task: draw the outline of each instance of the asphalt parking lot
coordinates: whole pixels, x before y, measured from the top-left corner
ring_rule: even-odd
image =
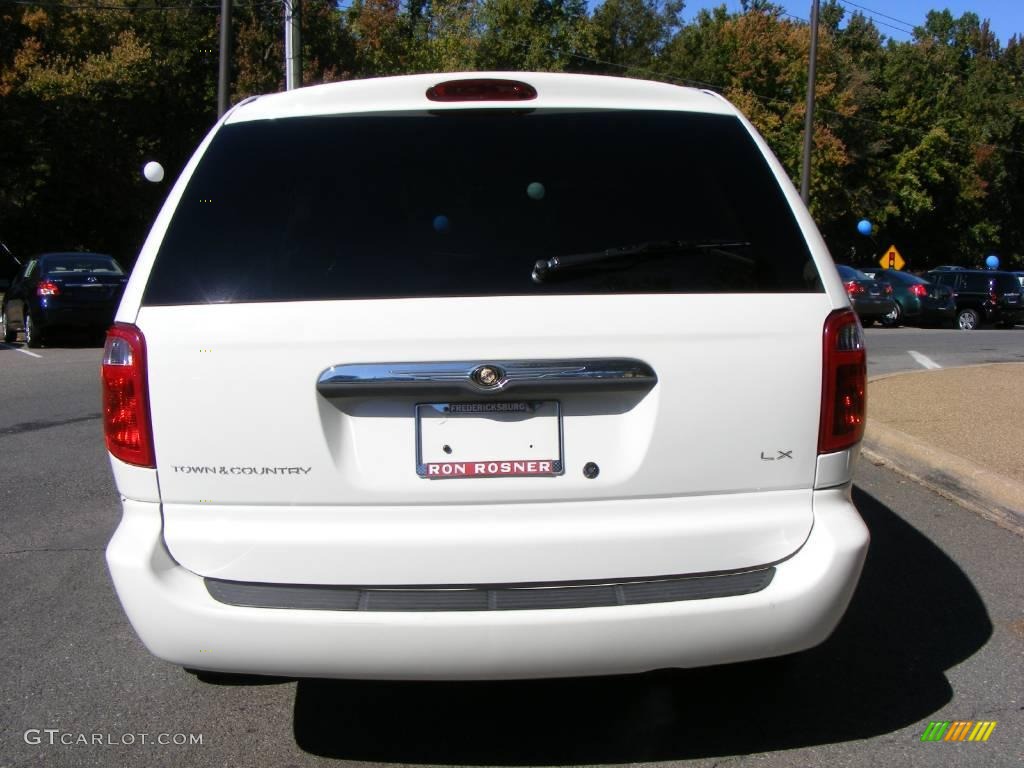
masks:
[[[135,637],[113,594],[102,553],[120,513],[103,448],[98,400],[98,348],[86,346],[32,350],[4,344],[0,350],[0,448],[5,474],[0,486],[0,584],[4,585],[0,631],[0,766],[367,765],[575,765],[668,763],[703,766],[912,765],[1010,766],[1024,764],[1024,548],[1020,538],[886,469],[861,461],[854,498],[874,537],[865,572],[847,616],[828,643],[791,659],[616,678],[506,683],[408,683],[198,678],[150,656]],[[1003,330],[971,332],[869,329],[871,373],[941,366],[1024,359],[1024,332]],[[998,723],[986,743],[922,743],[921,734],[935,720],[990,720]]]
[[[969,332],[952,329],[920,328],[905,326],[891,329],[875,327],[866,329],[868,352],[869,375],[875,376],[909,370],[943,368],[1004,362],[1024,362],[1024,326],[1008,329],[986,328]]]

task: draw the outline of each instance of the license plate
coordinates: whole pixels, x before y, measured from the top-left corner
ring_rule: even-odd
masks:
[[[559,475],[563,472],[560,405],[557,401],[517,401],[513,402],[454,402],[417,404],[416,409],[416,473],[425,479],[444,479],[500,477],[547,476]]]

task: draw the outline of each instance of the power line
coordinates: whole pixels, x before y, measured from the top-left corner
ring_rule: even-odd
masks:
[[[74,10],[109,10],[131,12],[163,11],[189,9],[214,9],[220,7],[213,4],[198,4],[163,6],[132,7],[122,5],[78,4],[58,2],[36,2],[32,0],[9,0],[16,5],[46,8],[56,8]]]
[[[612,66],[642,74],[653,75],[660,81],[715,90],[720,92],[727,90],[729,86],[676,77],[654,70],[606,61],[574,52],[568,52],[549,47],[549,51],[559,55],[607,66]],[[820,107],[816,107],[816,111],[832,115],[841,119],[879,126],[888,129],[896,129],[921,135],[928,133],[932,129],[908,126],[892,122],[844,114],[835,110]],[[1024,155],[1024,149],[983,142],[975,142],[963,141],[948,137],[950,144],[972,148],[990,148],[1011,154]],[[789,107],[795,106],[792,102],[760,94],[743,88],[744,92],[765,104],[776,104]]]
[[[860,10],[869,12],[875,16],[879,16],[894,21],[911,28],[912,30],[919,25],[917,25],[899,18],[880,12],[859,4],[850,0],[837,0],[841,5],[851,6]]]
[[[608,67],[613,67],[651,77],[658,80],[693,87],[721,91],[727,90],[730,86],[669,75],[657,70],[619,63],[549,47],[550,53]],[[199,4],[139,7],[96,5],[24,0],[9,0],[14,4],[26,6],[129,11],[157,11],[201,9],[220,9],[218,4]],[[817,111],[835,116],[840,119],[921,134],[927,133],[930,129],[901,125],[888,120],[884,121],[846,114],[818,106]],[[1012,154],[1024,155],[1023,149],[984,142],[968,142],[956,140],[950,137],[950,144],[974,148],[985,147]],[[745,93],[766,104],[776,104],[789,107],[793,106],[792,102],[743,89]],[[253,2],[251,8],[278,5],[282,0],[266,0],[262,2]],[[872,10],[847,0],[838,0],[841,4],[853,6],[866,10]],[[809,23],[799,16],[782,11],[783,15],[804,23]],[[336,5],[339,10],[350,8],[354,0]],[[901,23],[907,23],[893,17],[885,16]],[[885,24],[870,16],[875,23]]]
[[[861,15],[869,19],[873,24],[881,26],[887,27],[903,34],[910,35],[914,34],[912,30],[906,30],[887,23],[869,15],[861,13]],[[780,9],[779,14],[804,24],[810,24],[809,20],[803,17]],[[845,3],[845,0],[836,0],[840,3]]]
[[[914,32],[914,25],[908,23],[882,14],[878,14],[885,18],[892,19],[906,25],[906,28],[884,21],[871,14],[872,13],[879,13],[874,11],[870,13],[863,13],[863,11],[869,11],[871,10],[845,0],[836,0],[842,5],[855,8],[864,16],[869,19],[873,24],[891,29],[906,35],[912,36]]]
[[[205,10],[220,9],[219,4],[207,3],[195,3],[183,5],[145,6],[107,5],[99,4],[55,2],[24,0],[8,0],[16,5],[46,8],[55,8],[71,10],[105,10],[129,12],[161,12],[175,10]],[[255,2],[247,7],[255,8],[278,5],[280,0],[265,0],[261,2]]]
[[[631,65],[627,65],[595,58],[572,52],[565,51],[549,46],[547,50],[551,53],[564,57],[575,58],[592,63],[607,66],[612,66],[642,74],[651,75],[660,80],[697,88],[722,89],[727,87],[712,83],[667,75],[659,71]],[[519,45],[524,48],[529,44],[524,42]]]

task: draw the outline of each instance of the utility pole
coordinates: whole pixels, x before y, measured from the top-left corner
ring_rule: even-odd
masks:
[[[300,22],[301,18],[301,0],[284,0],[285,16],[285,57],[286,91],[301,87],[302,83],[301,38]]]
[[[809,65],[806,108],[801,183],[801,195],[804,203],[809,206],[810,198],[810,179],[814,116],[815,96],[817,40],[818,34],[819,0],[812,0],[810,27],[810,42]]]
[[[218,93],[218,117],[222,116],[227,110],[229,105],[231,44],[231,0],[221,0],[221,18],[219,64]]]

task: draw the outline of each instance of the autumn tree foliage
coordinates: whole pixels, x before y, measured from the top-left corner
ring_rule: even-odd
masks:
[[[878,245],[895,242],[914,268],[943,263],[975,264],[994,251],[1008,264],[1024,262],[1024,41],[1015,35],[1004,44],[975,13],[930,12],[908,41],[887,38],[868,17],[830,0],[821,8],[811,210],[838,261],[867,260],[877,245],[856,234],[855,221],[867,216],[878,225]],[[37,6],[0,0],[0,239],[21,254],[44,249],[84,247],[111,252],[130,264],[167,189],[144,182],[138,172],[145,160],[160,159],[172,179],[215,119],[219,3],[213,0],[53,0]],[[302,0],[303,78],[306,84],[415,72],[491,70],[540,70],[596,73],[661,80],[718,91],[748,114],[794,180],[799,179],[810,41],[809,25],[768,0],[747,0],[735,14],[720,5],[683,22],[683,0],[532,0]],[[232,99],[284,89],[283,0],[235,0]]]

